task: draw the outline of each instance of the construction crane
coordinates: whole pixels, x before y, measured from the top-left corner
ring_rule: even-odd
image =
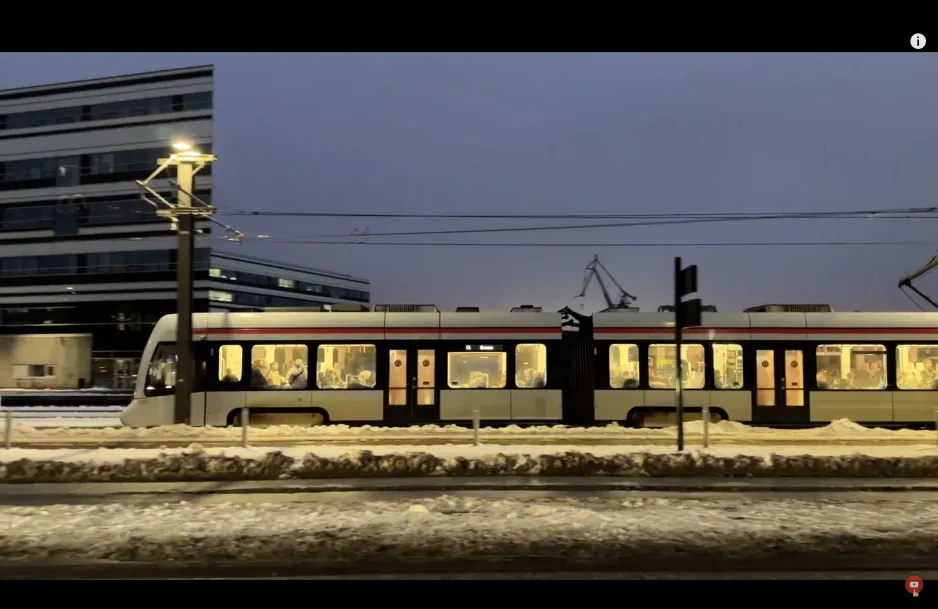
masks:
[[[592,279],[595,278],[601,289],[606,302],[608,309],[629,309],[632,301],[636,300],[637,298],[625,291],[613,276],[600,261],[598,255],[586,266],[581,293],[576,298],[580,298],[584,297]],[[605,274],[609,280],[619,289],[618,302],[614,302],[602,277],[601,272]]]
[[[938,267],[938,255],[935,256],[925,264],[917,270],[904,278],[899,283],[899,288],[918,306],[914,299],[905,291],[905,287],[909,289],[926,301],[936,309],[938,309],[938,303],[912,285],[913,281],[927,274]]]

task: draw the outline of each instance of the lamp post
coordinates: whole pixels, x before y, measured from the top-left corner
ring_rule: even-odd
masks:
[[[157,214],[170,219],[173,227],[178,233],[177,272],[177,364],[175,394],[174,423],[188,424],[190,420],[192,392],[195,368],[193,362],[192,337],[195,216],[210,217],[216,209],[201,200],[195,195],[195,175],[203,168],[218,159],[213,155],[200,153],[187,141],[174,141],[172,147],[175,151],[169,158],[159,159],[160,166],[145,180],[136,182],[142,190],[142,198],[157,208]],[[176,167],[175,203],[168,201],[149,186],[150,182],[171,166]]]

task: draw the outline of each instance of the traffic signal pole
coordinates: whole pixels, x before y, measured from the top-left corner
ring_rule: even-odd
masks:
[[[683,372],[682,341],[684,328],[700,327],[702,323],[702,306],[700,298],[684,301],[684,297],[697,292],[697,268],[695,264],[682,269],[682,259],[676,256],[674,274],[674,295],[676,366],[676,380],[675,391],[678,429],[677,434],[678,451],[683,451],[685,446],[684,425]]]

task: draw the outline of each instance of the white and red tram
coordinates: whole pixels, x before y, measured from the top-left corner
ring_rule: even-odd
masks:
[[[679,358],[674,347],[672,314],[614,310],[580,318],[578,329],[563,328],[564,315],[524,306],[505,313],[464,310],[444,313],[426,305],[417,311],[305,312],[207,313],[194,315],[194,357],[196,364],[191,411],[186,422],[175,419],[176,316],[166,316],[157,323],[143,354],[133,400],[120,418],[128,426],[154,426],[178,423],[215,426],[236,425],[242,408],[250,408],[252,420],[312,424],[385,424],[468,423],[477,409],[484,424],[605,424],[652,425],[674,419],[674,374],[677,364],[684,368],[684,401],[691,420],[707,405],[713,418],[772,425],[823,424],[842,417],[866,424],[915,426],[934,424],[938,403],[938,313],[879,313],[789,312],[703,313],[703,327],[686,330]]]

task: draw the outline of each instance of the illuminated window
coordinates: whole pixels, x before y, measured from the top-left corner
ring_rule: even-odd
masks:
[[[295,281],[291,279],[279,278],[278,281],[278,286],[282,288],[286,288],[291,289],[295,287]]]
[[[874,390],[885,389],[887,384],[886,369],[886,346],[871,344],[838,344],[836,345],[819,345],[816,350],[816,381],[819,389],[840,390]]]
[[[376,346],[369,344],[331,344],[318,347],[316,378],[317,387],[324,389],[373,389],[376,383]]]
[[[639,353],[638,346],[633,344],[614,344],[609,346],[609,386],[616,389],[637,387],[639,383]]]
[[[465,351],[448,353],[447,375],[448,385],[451,389],[491,389],[502,388],[506,387],[507,354],[501,345],[477,345],[465,345]]]
[[[676,385],[676,348],[674,344],[651,344],[649,348],[648,366],[649,387],[653,389],[673,389]],[[682,386],[686,389],[702,389],[705,381],[705,368],[704,347],[699,344],[683,344],[681,348]]]
[[[289,390],[306,389],[308,384],[308,347],[304,345],[276,344],[274,345],[255,345],[251,351],[252,368],[251,375],[251,386],[255,389],[282,389]]]
[[[234,298],[232,294],[228,292],[219,291],[213,290],[209,290],[209,301],[226,302],[233,302]]]
[[[938,345],[898,345],[896,351],[897,385],[900,390],[935,390],[938,385]]]
[[[242,369],[243,353],[241,345],[222,345],[219,350],[219,363],[218,368],[219,380],[225,383],[236,383],[241,381],[242,377]]]
[[[713,350],[714,382],[716,389],[740,389],[743,384],[743,350],[741,346],[736,344],[715,344],[711,346]]]
[[[543,344],[518,344],[515,349],[515,362],[516,384],[517,388],[545,388],[547,381],[547,347]]]
[[[210,267],[209,272],[210,277],[218,278],[222,278],[224,277],[223,272],[221,269],[217,268],[211,268]]]

